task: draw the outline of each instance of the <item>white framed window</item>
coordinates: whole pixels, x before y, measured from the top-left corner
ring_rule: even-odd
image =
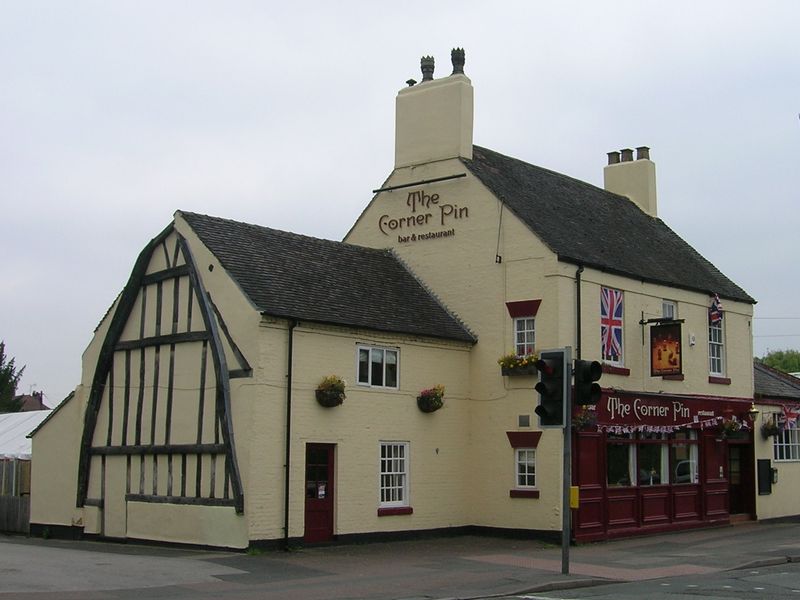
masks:
[[[535,457],[536,451],[532,448],[515,448],[515,471],[516,473],[515,484],[517,488],[536,488],[536,468]]]
[[[408,485],[409,449],[409,442],[393,442],[380,442],[380,481],[379,486],[380,506],[385,508],[390,507],[401,507],[409,505]]]
[[[783,431],[773,438],[773,446],[774,460],[779,461],[796,461],[800,460],[800,431],[796,421],[790,424],[788,422],[784,427]]]
[[[516,354],[522,356],[535,352],[535,321],[534,317],[518,317],[514,319],[514,330],[515,334],[514,345]]]
[[[375,387],[381,387],[397,389],[398,385],[399,361],[399,349],[361,345],[357,347],[357,384]]]
[[[662,302],[662,317],[666,319],[678,319],[677,303],[671,300],[663,299]]]
[[[721,320],[716,323],[709,321],[708,331],[709,373],[712,375],[720,376],[724,375],[724,342],[723,321]]]

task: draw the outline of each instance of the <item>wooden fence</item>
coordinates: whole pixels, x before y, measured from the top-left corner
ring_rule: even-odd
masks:
[[[29,533],[30,499],[30,495],[20,496],[8,496],[4,495],[0,497],[0,531],[8,532]]]

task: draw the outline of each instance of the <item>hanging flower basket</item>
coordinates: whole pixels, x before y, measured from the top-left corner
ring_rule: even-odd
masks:
[[[431,388],[422,390],[417,397],[417,403],[418,407],[422,412],[431,413],[439,409],[443,406],[443,397],[445,389],[443,385],[437,384]]]
[[[538,355],[534,353],[523,355],[518,355],[514,353],[509,353],[499,358],[497,362],[501,367],[501,372],[503,376],[536,375],[537,371],[535,363],[538,359]]]
[[[329,375],[322,380],[315,391],[316,399],[321,406],[329,408],[337,406],[342,404],[346,396],[345,391],[346,381],[335,375]]]
[[[768,420],[762,423],[761,428],[761,432],[763,439],[767,439],[771,437],[777,436],[780,432],[780,428],[773,415]]]
[[[718,426],[719,439],[722,440],[739,437],[743,426],[741,421],[734,418],[724,419]]]
[[[591,410],[585,406],[573,414],[571,423],[573,430],[580,431],[578,430],[590,429],[596,426],[597,422],[596,410]]]

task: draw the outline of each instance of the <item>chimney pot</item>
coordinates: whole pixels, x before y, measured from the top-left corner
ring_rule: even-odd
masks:
[[[649,147],[643,146],[636,148],[637,154],[637,160],[647,159],[648,160],[650,159],[649,152]]]
[[[433,80],[434,64],[434,58],[431,56],[423,56],[421,59],[422,82],[431,81]]]
[[[451,52],[451,60],[453,67],[452,74],[464,74],[465,53],[463,48],[454,48]]]
[[[620,151],[621,153],[621,158],[622,162],[631,162],[633,159],[633,150],[629,148],[625,148]]]
[[[620,152],[618,151],[607,152],[608,158],[608,165],[618,164],[620,161]]]

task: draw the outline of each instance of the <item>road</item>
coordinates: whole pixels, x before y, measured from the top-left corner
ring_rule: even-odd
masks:
[[[556,591],[538,594],[527,594],[503,597],[507,600],[576,600],[580,599],[607,600],[639,600],[643,598],[650,600],[667,600],[709,598],[724,600],[768,600],[777,599],[784,600],[794,597],[800,599],[800,563],[788,563],[781,565],[721,572],[701,575],[680,576],[662,579],[603,585],[580,589]]]

